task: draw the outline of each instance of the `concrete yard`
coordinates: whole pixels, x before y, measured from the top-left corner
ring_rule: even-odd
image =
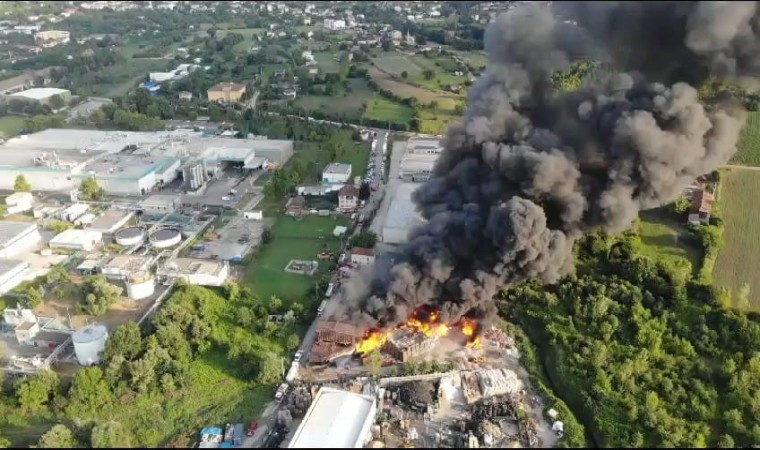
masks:
[[[262,234],[265,228],[272,219],[265,219],[261,221],[241,218],[243,216],[238,216],[231,219],[229,223],[214,232],[219,234],[220,238],[211,240],[206,240],[193,249],[188,256],[195,258],[209,259],[232,260],[245,257],[252,249],[260,244]]]

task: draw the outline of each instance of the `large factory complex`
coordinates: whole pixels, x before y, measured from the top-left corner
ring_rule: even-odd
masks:
[[[293,141],[258,139],[239,139],[206,135],[205,133],[186,130],[158,132],[118,132],[64,129],[49,129],[41,132],[9,139],[0,145],[0,189],[12,189],[16,175],[24,175],[34,191],[70,191],[78,188],[84,178],[94,177],[107,193],[112,195],[135,196],[143,195],[179,179],[186,192],[202,189],[207,180],[219,175],[227,166],[247,170],[260,170],[272,165],[281,164],[289,159],[293,151]]]
[[[39,282],[56,265],[65,265],[67,273],[79,280],[95,275],[122,289],[119,300],[129,312],[127,320],[142,321],[170,293],[172,284],[178,280],[197,285],[220,286],[231,276],[230,262],[239,262],[259,244],[264,228],[262,212],[253,209],[263,195],[252,184],[259,172],[283,165],[293,154],[293,141],[258,139],[238,139],[188,131],[134,133],[63,129],[51,129],[14,138],[0,144],[0,189],[13,190],[17,176],[23,175],[33,192],[16,192],[4,197],[5,216],[0,222],[0,295],[8,296],[7,306],[27,295],[18,291],[25,281]],[[105,324],[84,322],[74,309],[43,305],[32,310],[21,307],[5,309],[0,337],[5,348],[3,369],[12,373],[30,373],[61,360],[87,365],[98,363],[110,329]],[[99,201],[82,201],[79,188],[86,177],[93,177],[107,196]],[[54,289],[47,281],[40,288]],[[106,312],[104,320],[114,326]]]

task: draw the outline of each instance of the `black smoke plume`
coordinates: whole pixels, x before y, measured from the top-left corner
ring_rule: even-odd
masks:
[[[492,296],[504,285],[529,278],[552,284],[573,270],[573,243],[585,232],[599,228],[613,232],[629,228],[640,211],[669,204],[696,178],[725,164],[734,152],[744,117],[741,111],[724,106],[703,107],[693,85],[712,75],[735,78],[756,73],[759,67],[757,2],[560,2],[553,12],[545,6],[522,5],[500,16],[485,33],[488,67],[469,92],[468,107],[462,122],[451,126],[443,141],[444,148],[431,178],[415,192],[414,200],[426,223],[413,231],[408,242],[398,251],[394,266],[377,271],[373,283],[355,291],[373,295],[348,296],[341,311],[357,322],[364,318],[385,327],[403,321],[419,305],[438,305],[445,319],[452,321],[466,314],[486,316],[493,312]],[[590,85],[562,94],[552,87],[550,76],[582,57],[594,57],[613,69]]]

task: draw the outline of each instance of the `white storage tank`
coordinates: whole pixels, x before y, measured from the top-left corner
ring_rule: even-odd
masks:
[[[182,237],[180,231],[176,229],[172,228],[165,228],[157,231],[150,236],[150,242],[152,247],[157,248],[166,248],[171,247],[181,242]]]
[[[155,290],[155,280],[151,273],[146,271],[138,271],[133,274],[131,274],[127,277],[126,286],[127,297],[134,300],[139,300],[152,296]]]
[[[104,325],[94,324],[90,324],[76,331],[72,336],[72,340],[76,357],[80,365],[87,366],[98,364],[101,358],[101,354],[105,348],[106,342],[108,338],[108,330]]]
[[[128,247],[139,244],[143,242],[145,237],[145,233],[143,229],[139,227],[130,227],[119,230],[115,233],[114,238],[116,243],[123,246]]]

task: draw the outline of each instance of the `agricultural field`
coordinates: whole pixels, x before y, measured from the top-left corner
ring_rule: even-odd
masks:
[[[167,60],[155,59],[130,59],[123,64],[119,64],[105,68],[98,72],[93,72],[86,75],[87,82],[81,84],[86,87],[80,88],[80,93],[93,96],[108,97],[114,97],[124,95],[151,71],[159,71],[166,70],[171,61]]]
[[[400,124],[408,124],[413,117],[414,112],[411,107],[397,103],[377,95],[369,104],[363,116],[364,118]]]
[[[702,249],[688,230],[684,221],[679,221],[677,216],[666,207],[653,210],[645,211],[640,214],[639,233],[641,244],[639,251],[644,255],[674,267],[677,267],[687,261],[691,266],[693,275],[698,273],[702,259]]]
[[[760,166],[760,112],[749,112],[746,123],[742,132],[737,152],[731,160],[731,164],[754,166]]]
[[[724,225],[723,243],[719,250],[713,272],[713,280],[716,285],[723,286],[731,290],[732,295],[736,296],[741,286],[747,282],[750,287],[750,303],[753,310],[760,310],[760,271],[756,270],[760,263],[760,200],[757,195],[760,190],[760,171],[745,169],[732,169],[723,172],[720,189],[720,207]]]
[[[448,86],[452,84],[458,84],[463,85],[469,78],[465,70],[460,69],[458,64],[452,58],[440,56],[433,58],[429,58],[422,56],[413,56],[413,62],[421,68],[420,74],[415,76],[410,76],[411,81],[415,84],[434,91],[447,90]],[[423,71],[428,69],[433,71],[434,77],[428,80],[423,76]],[[462,70],[465,74],[461,76],[452,75],[455,70]]]
[[[484,51],[472,51],[448,50],[452,53],[461,59],[475,68],[484,68],[487,64],[487,58]]]
[[[392,92],[402,98],[412,97],[416,98],[419,102],[426,104],[438,100],[442,97],[442,94],[433,92],[404,82],[394,78],[390,73],[384,71],[376,65],[369,68],[369,73],[373,81],[381,88]]]
[[[317,52],[312,54],[318,65],[319,70],[325,73],[340,73],[341,69],[341,61],[340,63],[341,52]]]
[[[17,135],[20,129],[24,127],[25,118],[20,116],[2,116],[0,119],[0,135],[6,139],[13,136]]]
[[[327,250],[335,252],[340,249],[340,240],[331,234],[335,226],[348,224],[348,219],[344,217],[327,217],[307,216],[300,221],[288,216],[280,215],[272,230],[275,239],[269,244],[263,247],[255,257],[250,272],[246,275],[245,284],[261,299],[267,299],[274,295],[280,297],[286,305],[296,302],[304,303],[305,311],[317,305],[309,304],[317,300],[305,298],[310,288],[314,286],[317,275],[311,276],[288,273],[283,270],[291,259],[317,260],[317,254]],[[319,261],[319,273],[326,271],[329,263],[324,261]]]
[[[401,77],[402,72],[406,71],[409,78],[411,78],[422,75],[422,70],[418,65],[414,64],[409,56],[393,52],[388,53],[384,53],[380,56],[372,59],[376,67],[394,76]]]
[[[367,84],[366,80],[358,78],[356,79],[347,79],[351,91],[345,90],[339,94],[333,96],[319,95],[303,95],[298,97],[295,101],[296,105],[303,108],[307,111],[321,111],[332,116],[342,116],[348,118],[356,118],[361,116],[367,106],[372,100],[374,93]]]

